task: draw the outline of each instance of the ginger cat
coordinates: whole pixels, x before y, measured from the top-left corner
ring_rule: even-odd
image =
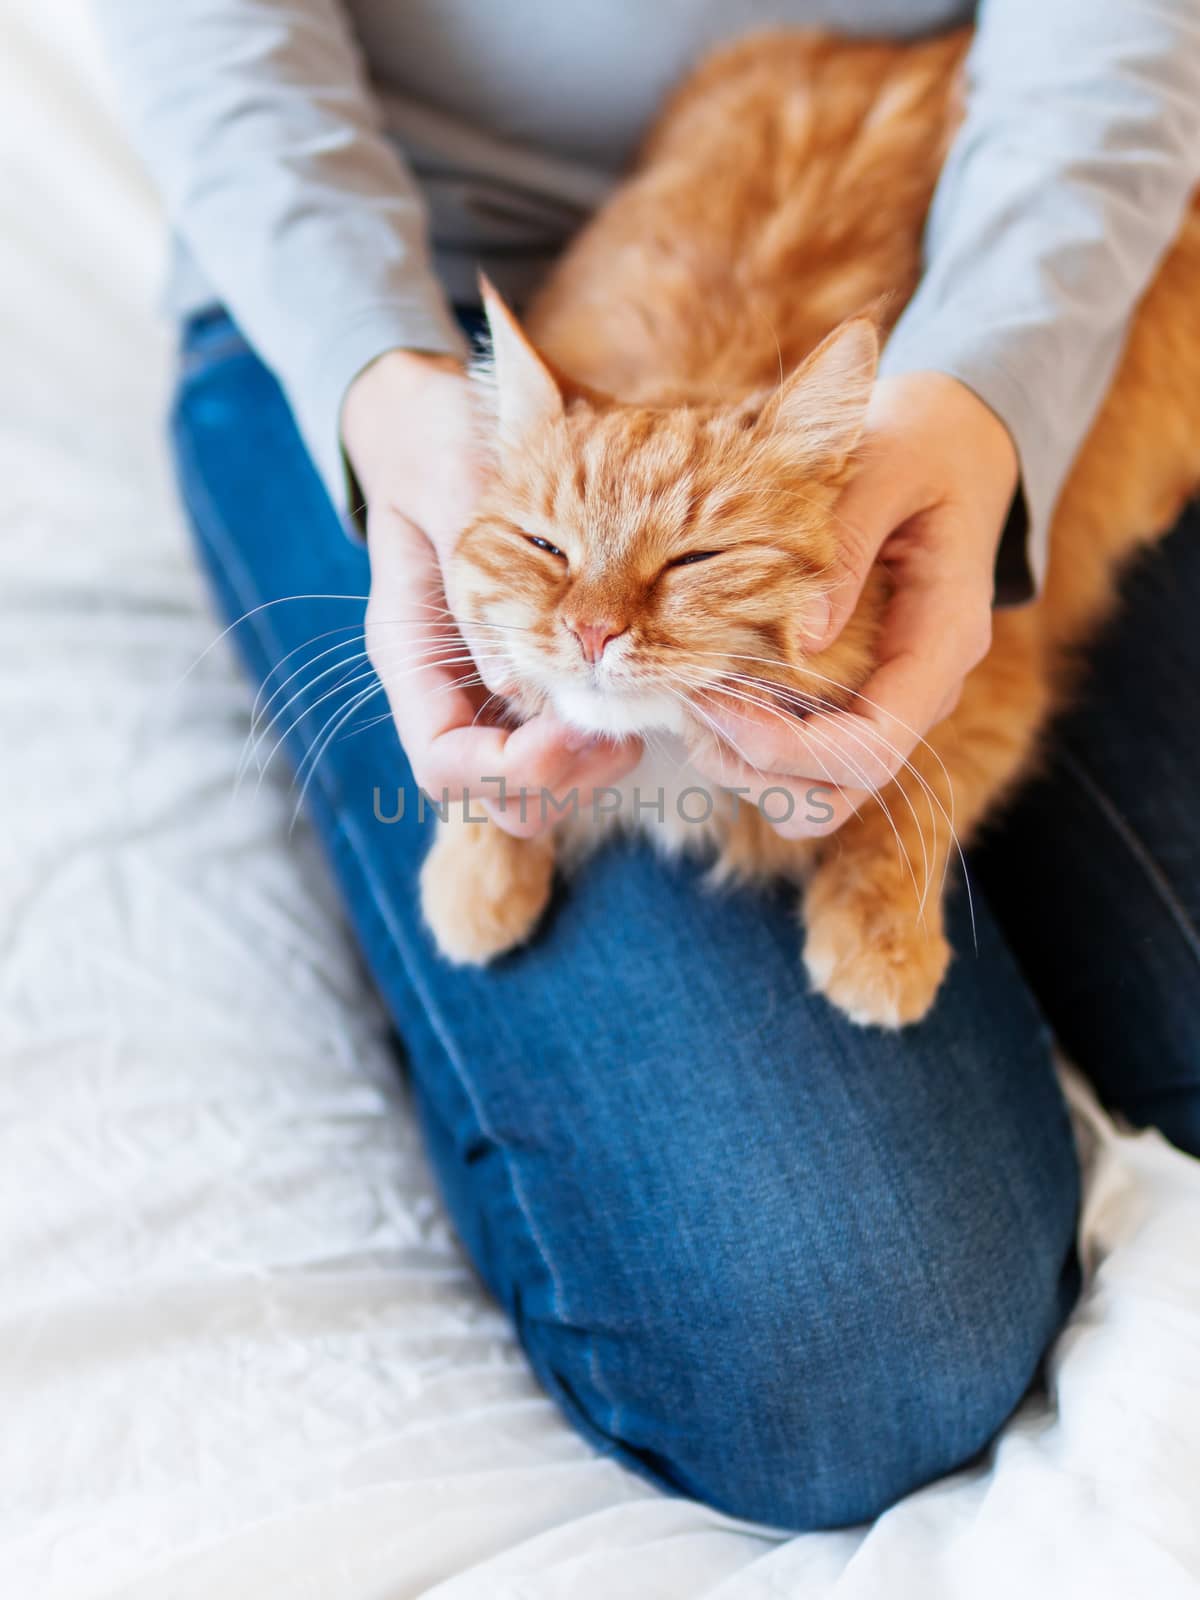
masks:
[[[805,961],[812,983],[856,1022],[897,1028],[927,1013],[949,961],[939,895],[954,843],[945,817],[963,840],[1030,767],[1040,729],[1069,684],[1071,651],[1105,614],[1122,559],[1167,529],[1200,481],[1200,211],[1195,207],[1138,311],[1113,388],[1076,462],[1055,516],[1048,583],[1036,604],[997,614],[991,651],[970,676],[959,704],[887,788],[827,841],[783,841],[754,806],[717,793],[711,818],[682,825],[674,797],[712,784],[686,770],[686,747],[706,735],[705,697],[752,679],[760,702],[792,711],[849,704],[868,674],[887,580],[877,570],[849,627],[827,652],[806,656],[802,620],[839,536],[830,509],[851,472],[878,344],[916,284],[924,218],[953,126],[965,33],[904,47],[789,33],[756,36],[710,57],[672,98],[632,175],[570,249],[528,314],[528,340],[492,293],[486,299],[494,340],[494,472],[476,517],[460,538],[447,575],[447,597],[487,681],[519,720],[550,703],[565,720],[596,733],[647,733],[646,758],[625,787],[655,792],[669,773],[666,826],[644,812],[572,816],[534,841],[456,816],[442,822],[422,874],[423,910],[440,947],[453,960],[484,963],[531,936],[546,905],[557,856],[591,848],[613,827],[640,826],[670,849],[704,844],[722,873],[789,877],[804,886]],[[655,757],[662,738],[676,740],[676,767]],[[883,327],[862,308],[886,304]]]

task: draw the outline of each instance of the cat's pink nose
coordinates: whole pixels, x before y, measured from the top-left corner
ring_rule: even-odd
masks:
[[[567,618],[565,624],[578,640],[585,661],[592,664],[599,662],[608,643],[626,630],[619,624],[607,619],[584,622]]]

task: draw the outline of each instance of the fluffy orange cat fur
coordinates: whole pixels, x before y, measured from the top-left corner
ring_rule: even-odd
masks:
[[[852,470],[878,344],[917,282],[922,225],[954,124],[965,33],[904,47],[790,33],[753,37],[708,59],[671,99],[630,178],[573,244],[527,316],[528,339],[493,295],[487,298],[494,339],[494,467],[485,496],[449,563],[446,594],[488,681],[519,719],[551,704],[565,720],[596,733],[656,732],[633,779],[645,794],[665,780],[651,746],[668,732],[685,746],[706,735],[705,699],[747,670],[776,705],[848,705],[870,671],[886,580],[877,570],[850,625],[828,651],[807,656],[801,621],[839,538],[831,507]],[[1200,480],[1200,210],[1194,207],[1137,313],[1114,385],[1074,466],[1054,518],[1048,579],[1036,604],[997,613],[991,651],[969,677],[958,705],[887,788],[828,840],[784,841],[753,806],[721,799],[707,827],[641,825],[671,848],[704,841],[721,873],[792,879],[804,887],[804,958],[812,984],[856,1022],[895,1027],[920,1019],[932,1004],[949,959],[939,895],[953,845],[947,815],[963,840],[1031,767],[1040,730],[1070,684],[1072,652],[1108,610],[1122,560],[1167,529]],[[537,839],[514,839],[493,824],[444,820],[423,869],[423,912],[442,950],[455,961],[485,962],[529,938],[547,905],[556,858],[593,846],[609,827],[636,825],[629,812],[596,820],[586,809]],[[591,663],[587,627],[618,636]],[[671,785],[713,787],[684,768]]]

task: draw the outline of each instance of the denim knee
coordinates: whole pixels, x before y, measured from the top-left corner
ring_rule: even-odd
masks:
[[[748,1280],[745,1261],[763,1262],[762,1250],[748,1237],[746,1259],[699,1273],[695,1259],[671,1261],[665,1246],[657,1269],[674,1275],[674,1299],[632,1318],[621,1295],[610,1309],[598,1298],[592,1328],[546,1324],[523,1330],[534,1366],[580,1427],[628,1464],[669,1491],[686,1493],[728,1514],[795,1532],[869,1521],[908,1492],[967,1463],[986,1446],[1021,1400],[1075,1296],[1076,1274],[1069,1224],[1061,1250],[1029,1250],[1015,1231],[998,1255],[992,1230],[973,1255],[971,1228],[946,1228],[941,1237],[899,1257],[884,1236],[858,1256],[849,1244],[836,1270],[808,1271],[800,1254]]]

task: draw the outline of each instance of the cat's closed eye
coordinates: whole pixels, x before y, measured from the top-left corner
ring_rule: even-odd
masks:
[[[723,552],[716,550],[709,550],[707,551],[695,551],[684,554],[666,563],[667,569],[690,565],[709,560]]]
[[[523,536],[532,544],[555,558],[566,561],[566,557],[563,551],[544,538],[534,535],[527,534]]]

